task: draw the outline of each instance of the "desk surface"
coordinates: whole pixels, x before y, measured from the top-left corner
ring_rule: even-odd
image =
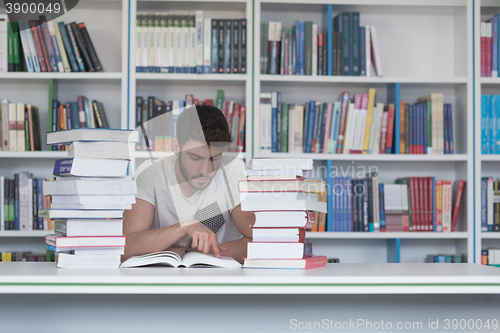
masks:
[[[57,269],[54,263],[12,263],[0,263],[0,293],[22,293],[26,294],[41,293],[146,294],[333,294],[413,294],[417,293],[446,294],[500,294],[500,268],[474,264],[330,264],[326,267],[308,270],[235,269],[183,268],[179,269],[159,267],[120,269]]]

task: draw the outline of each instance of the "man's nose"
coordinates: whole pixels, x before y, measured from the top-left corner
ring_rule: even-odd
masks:
[[[203,176],[205,176],[215,171],[214,168],[214,164],[212,160],[210,159],[206,159],[203,164],[202,169],[200,172]]]

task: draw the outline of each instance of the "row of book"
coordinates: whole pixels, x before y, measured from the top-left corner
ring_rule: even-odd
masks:
[[[41,151],[41,140],[39,116],[37,107],[29,104],[21,103],[11,103],[6,99],[2,99],[0,107],[0,138],[3,142],[0,146],[0,151]]]
[[[38,209],[46,208],[50,207],[50,197],[44,195],[42,186],[43,178],[37,178],[28,172],[24,171],[19,173],[14,174],[14,178],[10,179],[4,176],[0,176],[0,230],[51,230],[51,224],[49,219],[38,217]]]
[[[45,16],[41,15],[39,20],[20,20],[16,22],[7,22],[7,15],[0,15],[0,33],[4,34],[8,42],[7,50],[1,50],[8,54],[6,67],[8,71],[49,72],[86,72],[102,71],[103,69],[84,23],[72,22],[68,24],[61,22],[54,24],[51,20],[47,21]],[[0,72],[3,68],[4,64],[0,64]]]
[[[199,74],[218,73],[246,73],[247,61],[247,24],[246,19],[214,19],[204,17],[204,12],[200,10],[192,14],[179,15],[170,13],[138,13],[136,23],[136,72],[165,73],[195,73]]]
[[[138,131],[81,128],[58,132],[47,133],[48,144],[67,144],[74,145],[73,149],[76,154],[85,153],[89,155],[85,159],[75,158],[56,160],[53,173],[56,177],[55,181],[43,181],[43,190],[46,195],[51,195],[53,204],[50,209],[39,209],[39,216],[55,219],[54,228],[55,233],[46,236],[47,249],[55,252],[56,267],[71,267],[75,268],[86,267],[119,267],[121,255],[124,254],[125,238],[123,234],[123,211],[135,203],[136,183],[127,173],[130,166],[129,158],[121,158],[113,153],[105,157],[101,156],[104,149],[113,150],[116,144],[128,146],[138,141]]]
[[[481,51],[480,55],[481,65],[481,77],[498,77],[499,72],[498,69],[500,53],[499,48],[500,43],[499,36],[499,13],[491,18],[486,22],[481,22],[480,27],[480,43]]]
[[[184,100],[163,101],[151,96],[144,98],[140,96],[136,96],[136,127],[139,129],[143,123],[146,132],[151,150],[172,152],[172,138],[176,136],[176,126],[178,117],[185,109],[191,105],[208,105],[216,106],[224,115],[227,121],[231,135],[233,139],[228,148],[228,151],[241,152],[245,150],[245,138],[246,108],[245,106],[232,100],[224,100],[224,90],[218,90],[215,105],[213,99],[208,99],[201,101],[191,94],[187,94]],[[136,150],[149,150],[143,137],[137,144]]]
[[[481,95],[481,154],[500,154],[500,95]]]
[[[54,261],[54,256],[47,251],[47,254],[36,254],[29,252],[0,252],[0,262],[49,262]]]
[[[500,232],[500,182],[493,180],[493,177],[483,177],[481,180],[481,232]]]
[[[62,103],[56,99],[52,99],[52,109],[48,114],[48,123],[51,124],[52,131],[82,128],[110,128],[103,103],[96,100],[90,100],[83,96],[77,96],[77,101]],[[65,150],[67,146],[61,145],[51,147],[52,150]]]
[[[398,109],[392,102],[385,106],[381,103],[375,103],[376,95],[375,89],[371,88],[368,94],[354,94],[352,102],[350,92],[343,92],[339,101],[332,103],[324,103],[312,100],[304,105],[297,105],[283,101],[281,92],[260,93],[260,152],[332,153],[347,154],[454,154],[452,105],[443,103],[443,94],[438,93],[425,96],[418,99],[416,104],[411,105],[401,101]],[[397,108],[400,116],[397,117]]]
[[[387,184],[379,183],[378,174],[375,172],[362,179],[353,179],[349,177],[340,177],[332,178],[330,203],[331,209],[331,216],[326,216],[326,221],[321,219],[311,227],[311,231],[358,232],[454,232],[456,228],[465,182],[461,180],[456,182],[455,190],[452,198],[452,182],[447,180],[437,180],[433,177],[413,177],[397,179],[395,184]]]
[[[260,62],[261,74],[302,75],[336,75],[359,76],[382,76],[382,68],[376,30],[374,26],[360,26],[360,12],[342,12],[333,18],[332,29],[327,31],[319,32],[318,25],[310,21],[301,22],[297,19],[293,26],[287,29],[282,26],[282,22],[272,21],[261,21],[261,39]]]
[[[432,254],[428,254],[425,261],[427,263],[461,263],[463,262],[461,254],[438,254],[436,255]]]
[[[492,248],[494,249],[483,249],[481,253],[481,264],[500,267],[500,249],[496,249]]]
[[[243,268],[288,268],[304,269],[325,266],[327,262],[327,256],[313,256],[312,241],[304,241],[306,228],[310,228],[315,218],[313,211],[320,213],[327,213],[327,203],[318,201],[318,193],[325,193],[325,183],[321,181],[306,181],[304,177],[304,171],[312,169],[313,163],[311,159],[277,159],[255,158],[250,161],[250,170],[245,170],[247,179],[239,182],[239,187],[242,211],[252,211],[255,215],[255,222],[252,228],[252,242],[247,243],[247,253]],[[296,191],[286,184],[286,180],[280,179],[300,179],[304,187],[300,190]],[[262,186],[268,187],[262,192]]]

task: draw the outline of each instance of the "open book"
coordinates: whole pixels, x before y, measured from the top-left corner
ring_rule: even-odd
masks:
[[[140,266],[156,265],[178,267],[210,267],[233,268],[242,268],[241,264],[234,259],[230,257],[221,256],[221,258],[217,258],[212,254],[206,254],[199,252],[188,252],[182,259],[177,253],[169,251],[162,251],[144,255],[131,257],[124,261],[120,266],[122,268],[141,267]]]

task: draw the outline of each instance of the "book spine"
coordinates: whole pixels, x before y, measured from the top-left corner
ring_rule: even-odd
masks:
[[[220,73],[224,73],[225,48],[225,24],[226,20],[218,20],[218,55],[217,72]]]
[[[204,18],[203,35],[203,73],[207,74],[211,72],[210,69],[211,65],[212,39],[212,19],[208,18]]]
[[[63,42],[69,61],[69,63],[73,72],[79,72],[80,68],[77,60],[76,59],[75,52],[73,48],[68,30],[66,26],[63,22],[59,22],[58,25],[59,29]]]
[[[91,58],[87,60],[93,65],[95,71],[102,71],[103,69],[92,42],[89,34],[84,23],[83,23],[78,24],[78,25],[84,45],[87,50],[90,57]]]
[[[352,35],[351,37],[352,31],[351,26],[352,16],[350,12],[341,12],[342,19],[341,23],[342,27],[342,39],[341,43],[342,51],[342,75],[348,76],[353,75],[352,68],[352,49],[351,45],[352,41]]]
[[[240,59],[240,21],[238,20],[232,20],[232,32],[231,55],[231,65],[230,72],[233,73],[239,73],[239,69],[240,65],[239,63]]]
[[[345,137],[346,124],[347,116],[347,112],[349,104],[349,93],[347,92],[343,92],[342,95],[342,105],[341,112],[339,129],[339,133],[337,143],[337,154],[341,154],[343,152],[343,148]]]
[[[42,31],[42,32],[46,46],[50,64],[53,72],[59,72],[58,62],[56,56],[54,48],[57,45],[53,45],[53,41],[50,35],[45,16],[41,14],[40,19],[40,24]]]
[[[233,42],[232,21],[233,20],[228,19],[223,21],[225,22],[224,26],[224,57],[223,72],[226,73],[231,73],[231,69],[232,55],[231,51]]]
[[[454,207],[453,211],[452,220],[451,230],[452,232],[456,231],[456,227],[457,223],[459,210],[464,187],[464,181],[460,179],[458,186],[458,188],[456,194]]]
[[[25,26],[24,25],[24,21],[20,20],[19,22],[18,20],[18,25],[20,32],[21,41],[24,57],[28,72],[34,72],[33,60],[29,46],[27,35],[28,31],[30,34],[30,29],[26,30]]]
[[[29,21],[32,36],[38,57],[40,68],[42,72],[46,72],[48,71],[47,66],[45,60],[45,56],[42,49],[40,39],[37,28],[37,23],[34,19]]]
[[[240,28],[239,49],[239,73],[243,74],[247,73],[247,24],[247,19],[240,19]]]
[[[211,46],[211,72],[214,73],[218,73],[218,54],[219,33],[218,31],[219,27],[219,20],[215,19],[212,19],[211,22],[212,39]]]
[[[352,70],[351,75],[358,76],[360,75],[360,26],[359,22],[360,16],[359,12],[351,12],[351,27],[350,32],[351,62],[351,66]]]
[[[65,72],[66,70],[65,64],[69,67],[68,59],[67,61],[65,50],[64,52],[64,48],[63,46],[61,51],[62,40],[60,41],[58,40],[61,38],[56,35],[60,32],[56,32],[56,27],[58,26],[54,26],[53,21],[48,21],[47,24],[50,36],[53,46],[59,72]]]
[[[82,37],[80,33],[80,31],[75,22],[73,22],[69,24],[71,32],[73,33],[74,38],[76,42],[77,47],[80,53],[82,61],[83,61],[85,67],[83,67],[82,71],[86,71],[84,70],[87,69],[87,71],[91,72],[95,71],[95,69],[90,58],[89,54],[85,45]],[[70,34],[70,39],[71,37],[71,33]]]
[[[392,148],[394,130],[394,116],[395,110],[394,105],[393,103],[389,103],[388,109],[389,113],[387,132],[387,140],[386,153],[391,155],[393,146]]]
[[[363,27],[359,27],[360,48],[360,76],[366,76],[366,41],[365,43],[366,37],[365,29],[364,25]]]
[[[80,53],[75,35],[75,32],[73,31],[72,24],[66,24],[66,27],[69,38],[70,44],[74,52],[74,55],[78,65],[79,70],[83,72],[85,72],[85,65],[82,58]]]

